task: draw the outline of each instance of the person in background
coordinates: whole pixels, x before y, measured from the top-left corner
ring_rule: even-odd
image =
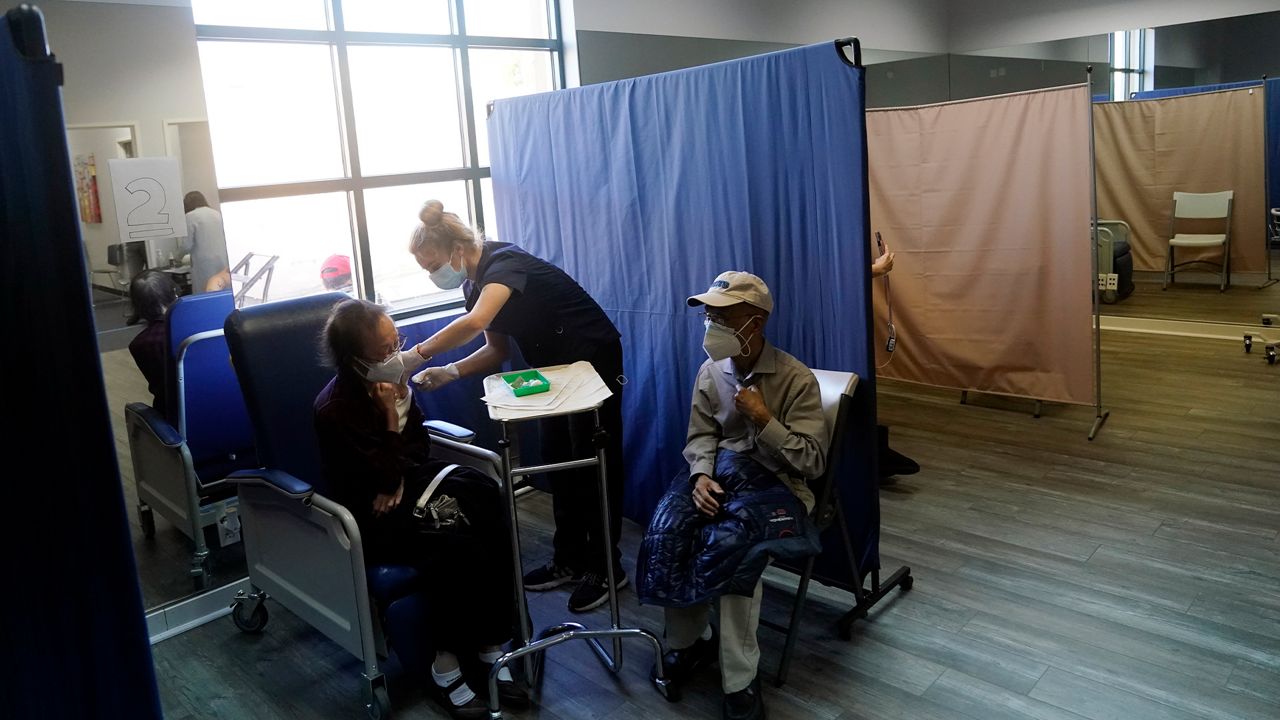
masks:
[[[197,191],[187,192],[183,199],[187,231],[187,236],[181,243],[181,252],[191,256],[191,286],[194,293],[225,289],[230,286],[229,264],[222,215],[210,207],[204,195]]]
[[[889,427],[885,425],[877,424],[878,461],[879,479],[881,484],[887,484],[891,477],[902,475],[911,475],[919,472],[920,466],[912,459],[890,448],[888,444]],[[886,243],[881,254],[871,265],[871,275],[873,279],[887,276],[894,268],[894,253],[889,251]]]
[[[335,254],[328,257],[324,262],[321,269],[321,280],[326,290],[346,293],[350,295],[353,291],[353,282],[350,256]]]
[[[427,369],[413,380],[426,390],[435,390],[464,376],[483,375],[497,371],[509,357],[509,340],[514,339],[526,361],[534,368],[588,361],[613,393],[600,410],[601,422],[608,435],[606,458],[613,570],[616,590],[628,584],[618,547],[622,525],[621,510],[625,480],[622,444],[623,355],[619,332],[597,302],[563,270],[509,243],[487,241],[432,199],[422,207],[409,249],[436,286],[444,289],[463,288],[467,312],[415,348],[424,360],[467,344],[483,332],[486,344],[463,360]],[[567,604],[571,612],[586,612],[608,601],[608,582],[596,469],[550,473],[555,524],[553,560],[523,576],[526,590],[546,591],[574,581],[578,582]],[[594,456],[592,417],[585,414],[541,420],[542,461],[549,463]]]
[[[323,333],[322,350],[337,373],[314,401],[314,422],[321,450],[323,476],[338,501],[352,513],[360,529],[367,566],[410,565],[418,570],[428,607],[423,619],[429,638],[390,637],[405,669],[427,675],[428,644],[435,650],[428,689],[453,718],[487,718],[486,706],[465,681],[459,659],[474,657],[484,664],[485,674],[502,653],[501,645],[511,639],[516,620],[509,534],[498,484],[475,469],[453,466],[432,457],[431,441],[407,383],[410,372],[424,362],[412,351],[402,350],[403,340],[384,308],[364,300],[347,299],[334,306]],[[518,707],[527,704],[527,697],[516,685],[506,667],[498,674],[501,699]],[[465,517],[447,532],[424,530],[426,522],[451,515],[455,508]],[[414,516],[417,504],[424,506],[423,519]]]
[[[163,413],[167,413],[167,368],[169,360],[167,312],[179,296],[179,288],[168,274],[158,270],[150,269],[137,274],[130,283],[129,293],[133,306],[133,315],[127,320],[130,326],[144,321],[147,326],[129,343],[129,351],[139,369],[148,382],[148,389],[153,397],[152,406]]]

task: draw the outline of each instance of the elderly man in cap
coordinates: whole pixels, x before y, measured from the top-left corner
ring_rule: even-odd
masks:
[[[687,298],[689,306],[706,308],[704,348],[708,356],[696,378],[684,457],[689,475],[677,477],[655,514],[640,552],[641,601],[665,606],[665,635],[669,651],[662,660],[676,698],[681,684],[714,658],[718,650],[726,720],[757,720],[765,717],[757,669],[760,653],[757,639],[762,587],[759,577],[770,558],[788,559],[817,551],[816,534],[807,516],[815,501],[806,481],[821,475],[825,466],[825,423],[817,379],[802,362],[766,341],[765,328],[774,303],[769,290],[761,279],[747,272],[727,271],[716,278],[707,292]],[[718,605],[719,635],[708,624],[712,602]]]

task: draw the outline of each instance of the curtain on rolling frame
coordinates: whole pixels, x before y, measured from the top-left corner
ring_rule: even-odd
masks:
[[[628,383],[625,396],[628,517],[644,524],[669,481],[681,468],[693,378],[703,359],[701,318],[684,303],[688,295],[704,291],[719,272],[738,268],[760,275],[776,294],[776,309],[767,329],[772,342],[812,367],[856,372],[862,379],[850,434],[850,461],[841,476],[843,506],[867,571],[875,567],[878,523],[874,449],[874,378],[870,346],[863,73],[828,43],[697,68],[498,102],[490,118],[492,170],[500,236],[564,268],[598,300],[622,332]]]
[[[891,357],[884,350],[888,308],[882,283],[875,283],[876,345],[881,376],[935,386],[1081,404],[1094,404],[1090,229],[1091,217],[1088,86],[1083,85],[917,107],[868,111],[872,227],[897,255],[890,279],[898,347]]]

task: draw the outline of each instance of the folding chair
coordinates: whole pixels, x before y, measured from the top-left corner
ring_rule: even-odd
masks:
[[[837,371],[812,370],[820,385],[821,400],[828,432],[828,448],[826,468],[822,476],[809,482],[816,494],[812,518],[819,531],[823,532],[835,522],[839,522],[842,540],[851,575],[855,578],[854,594],[858,605],[850,612],[855,616],[865,616],[866,610],[897,584],[905,591],[910,590],[913,583],[909,568],[900,568],[883,586],[879,583],[878,572],[874,573],[873,588],[868,592],[861,587],[863,577],[852,541],[842,519],[834,476],[847,444],[842,440],[858,378],[855,374]],[[813,556],[804,561],[789,621],[786,625],[761,618],[760,624],[785,634],[786,638],[775,684],[780,688],[786,681],[817,556]]]
[[[1174,207],[1170,225],[1170,235],[1163,289],[1167,289],[1179,268],[1194,264],[1206,264],[1220,268],[1220,293],[1230,284],[1230,234],[1234,192],[1229,190],[1215,193],[1191,193],[1177,192],[1173,193]],[[1212,234],[1186,234],[1177,232],[1178,219],[1189,220],[1207,220],[1220,219],[1224,220],[1223,232]],[[1218,264],[1210,260],[1194,260],[1176,263],[1175,251],[1179,247],[1197,249],[1222,247],[1222,261]]]

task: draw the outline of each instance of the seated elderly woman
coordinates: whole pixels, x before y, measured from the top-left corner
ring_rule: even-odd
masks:
[[[407,384],[414,352],[402,353],[403,342],[390,318],[378,304],[353,299],[340,302],[332,311],[323,334],[323,350],[338,373],[315,399],[314,415],[326,481],[336,497],[354,516],[361,531],[366,565],[410,565],[419,571],[428,606],[423,640],[389,637],[409,672],[415,671],[405,657],[428,657],[426,645],[435,650],[428,690],[454,718],[487,718],[486,706],[464,679],[463,664],[486,673],[502,652],[501,645],[513,636],[515,613],[509,534],[498,486],[492,479],[473,469],[454,467],[432,457],[431,442]],[[528,701],[505,667],[499,674],[502,699],[516,706]]]
[[[135,276],[130,283],[129,293],[133,306],[133,313],[127,323],[131,325],[144,321],[147,325],[129,344],[129,352],[148,383],[148,388],[153,397],[153,407],[163,413],[167,413],[167,384],[166,370],[169,359],[166,317],[169,309],[179,297],[179,289],[169,275],[157,270],[147,270]]]

